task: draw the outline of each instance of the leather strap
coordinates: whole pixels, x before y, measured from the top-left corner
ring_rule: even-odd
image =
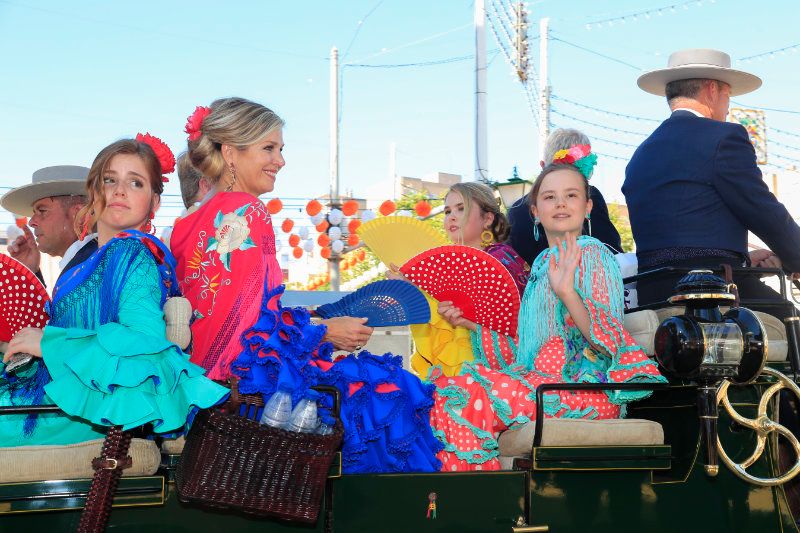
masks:
[[[114,495],[123,469],[131,467],[132,459],[128,454],[130,444],[132,436],[131,432],[123,432],[119,426],[111,426],[103,443],[102,456],[91,461],[95,472],[83,512],[77,529],[78,533],[102,533],[105,529],[109,519]]]
[[[228,402],[229,406],[229,412],[233,414],[239,414],[240,408],[242,401],[239,393],[238,384],[239,379],[237,377],[233,377],[229,380],[230,388],[230,394]]]
[[[734,283],[732,273],[732,268],[730,264],[724,263],[719,266],[723,269],[724,278],[727,285],[728,292],[730,292],[735,298],[733,307],[738,308],[740,305],[740,298],[737,285]]]

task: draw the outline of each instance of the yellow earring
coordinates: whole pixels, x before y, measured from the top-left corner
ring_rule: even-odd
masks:
[[[495,242],[493,233],[488,229],[483,231],[480,235],[481,241],[481,248],[485,248],[491,245]]]

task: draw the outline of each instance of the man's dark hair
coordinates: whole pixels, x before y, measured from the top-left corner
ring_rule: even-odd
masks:
[[[683,97],[686,98],[695,98],[700,92],[705,84],[710,81],[716,83],[719,88],[723,84],[719,81],[699,78],[690,78],[692,79],[678,80],[667,83],[665,89],[666,99],[670,105],[674,99]]]

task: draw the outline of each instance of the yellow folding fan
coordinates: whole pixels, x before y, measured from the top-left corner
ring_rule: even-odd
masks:
[[[387,216],[372,220],[360,226],[357,232],[368,248],[387,266],[393,264],[399,267],[413,257],[432,248],[448,244],[446,237],[430,225],[416,218],[403,216]]]

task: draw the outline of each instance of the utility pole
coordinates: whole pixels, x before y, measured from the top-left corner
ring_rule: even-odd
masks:
[[[340,202],[339,197],[339,78],[338,51],[337,47],[332,47],[330,58],[330,194],[330,209],[338,208]],[[329,260],[330,284],[332,290],[336,291],[340,289],[339,254],[332,254]]]
[[[514,48],[516,55],[514,63],[516,68],[516,72],[519,79],[523,84],[528,80],[528,53],[527,30],[528,26],[527,21],[527,15],[524,3],[520,1],[515,6],[515,31]]]
[[[399,178],[397,174],[396,166],[397,144],[396,142],[391,142],[389,146],[389,176],[391,180],[393,191],[393,200],[397,200],[402,194],[402,192]]]
[[[474,0],[475,51],[475,163],[474,178],[479,181],[488,182],[488,146],[486,105],[487,107],[487,84],[486,37],[486,15],[485,0]]]
[[[540,21],[540,58],[539,73],[540,81],[539,96],[540,100],[539,149],[540,158],[544,161],[544,152],[547,138],[549,134],[550,116],[550,89],[548,75],[548,50],[549,18],[542,18]]]

